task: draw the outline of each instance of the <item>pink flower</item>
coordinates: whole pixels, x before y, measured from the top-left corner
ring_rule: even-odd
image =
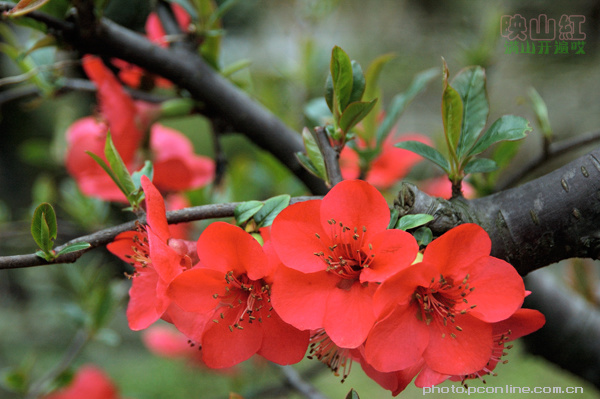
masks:
[[[150,126],[153,116],[157,111],[155,106],[150,106],[145,103],[135,103],[125,92],[114,76],[103,64],[99,58],[89,56],[84,58],[83,66],[89,77],[97,84],[100,109],[102,118],[85,117],[73,123],[67,131],[67,143],[66,166],[84,194],[112,201],[125,201],[125,197],[107,174],[85,151],[91,152],[105,160],[104,151],[107,132],[110,130],[113,142],[130,173],[142,167],[140,152],[145,133]],[[214,162],[206,157],[195,155],[190,141],[181,133],[155,123],[150,129],[150,150],[154,164],[155,181],[158,188],[164,191],[176,191],[197,188],[205,185],[211,181],[214,175]]]
[[[108,376],[101,370],[95,366],[91,365],[85,365],[78,370],[70,384],[57,392],[51,394],[44,397],[45,399],[121,399],[118,391]]]
[[[419,182],[418,187],[424,192],[432,196],[439,197],[446,199],[450,199],[452,195],[452,184],[446,175]],[[467,199],[471,199],[476,197],[476,192],[472,185],[465,181],[462,181],[462,188],[463,196]]]

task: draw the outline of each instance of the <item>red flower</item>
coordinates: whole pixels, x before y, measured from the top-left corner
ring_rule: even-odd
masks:
[[[107,131],[110,129],[113,142],[129,171],[138,170],[143,163],[138,154],[146,131],[150,125],[157,111],[155,107],[141,102],[135,103],[125,92],[114,76],[104,65],[99,58],[89,56],[84,58],[83,66],[87,74],[97,85],[102,120],[86,117],[74,122],[67,131],[67,142],[66,167],[70,174],[74,177],[84,194],[112,201],[125,201],[125,197],[106,173],[85,151],[90,151],[105,160],[104,151]],[[214,176],[214,163],[208,158],[195,155],[190,141],[181,133],[155,123],[151,128],[150,147],[154,164],[155,181],[158,188],[164,191],[176,191],[197,188],[207,184]]]
[[[427,144],[431,144],[431,140],[427,137],[416,133],[409,133],[396,137],[393,131],[383,143],[381,153],[372,163],[365,180],[376,187],[383,189],[387,189],[407,175],[412,167],[417,163],[422,160],[422,157],[410,151],[395,147],[394,144],[401,141],[418,141]],[[345,146],[340,155],[340,164],[342,175],[346,180],[358,178],[360,173],[359,158],[358,154],[352,149]],[[361,140],[357,140],[358,149],[364,149],[367,145]]]
[[[474,224],[464,224],[453,229],[432,242],[425,250],[422,262],[401,271],[384,282],[375,294],[373,303],[378,319],[365,344],[365,355],[367,360],[375,369],[386,372],[406,369],[424,360],[426,365],[437,373],[452,375],[470,374],[479,370],[490,360],[492,344],[492,323],[507,319],[521,306],[525,295],[525,291],[522,279],[510,264],[490,256],[491,243],[486,231]]]
[[[216,368],[229,367],[246,360],[256,353],[278,364],[290,364],[300,361],[306,350],[308,342],[308,332],[300,331],[282,321],[270,304],[271,276],[275,263],[269,260],[259,243],[249,234],[238,227],[222,222],[211,223],[198,240],[198,251],[202,266],[186,271],[174,279],[169,288],[169,295],[177,305],[186,311],[206,315],[209,321],[201,335],[203,360],[209,367]]]
[[[316,330],[323,327],[334,343],[343,348],[355,348],[362,344],[375,321],[375,315],[372,304],[372,297],[378,283],[411,264],[417,256],[418,246],[414,238],[402,230],[387,230],[390,217],[390,211],[384,198],[375,188],[363,181],[354,180],[340,182],[321,200],[306,201],[289,206],[280,213],[272,224],[271,239],[275,249],[285,267],[277,268],[272,294],[273,306],[284,320],[300,329]]]
[[[69,386],[59,391],[44,397],[44,399],[121,399],[118,391],[108,376],[101,370],[95,366],[91,365],[85,365],[78,370]]]
[[[144,329],[163,316],[170,304],[169,300],[166,295],[166,289],[168,285],[177,275],[197,262],[194,245],[183,240],[171,238],[166,218],[165,206],[161,195],[147,177],[142,176],[142,185],[146,198],[147,226],[136,231],[125,232],[118,235],[113,242],[107,245],[108,250],[133,266],[135,270],[132,276],[132,286],[129,293],[130,297],[127,313],[130,328],[134,330]]]

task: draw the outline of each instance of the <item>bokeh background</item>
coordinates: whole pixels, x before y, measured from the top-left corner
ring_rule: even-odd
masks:
[[[415,74],[433,67],[441,68],[441,56],[448,62],[451,76],[465,66],[477,64],[486,67],[491,122],[505,113],[528,117],[534,128],[505,174],[507,181],[521,165],[542,152],[542,138],[528,98],[529,87],[535,87],[547,105],[555,142],[600,129],[600,50],[599,46],[600,2],[588,0],[563,1],[305,0],[240,0],[225,16],[221,61],[224,66],[247,59],[250,66],[233,75],[235,82],[298,131],[308,123],[303,110],[309,100],[322,96],[332,46],[338,45],[365,68],[376,56],[391,52],[397,56],[385,66],[381,78],[384,103],[407,88]],[[280,391],[281,369],[257,360],[241,366],[237,372],[217,373],[194,367],[187,361],[161,358],[150,353],[141,342],[142,333],[129,331],[124,315],[128,282],[123,276],[126,267],[104,251],[93,251],[74,264],[0,272],[0,372],[5,376],[17,369],[38,378],[60,361],[81,326],[95,316],[109,321],[72,364],[94,363],[105,369],[127,398],[226,398],[231,391],[248,398],[271,397],[300,398],[291,391]],[[59,242],[128,219],[118,207],[82,196],[64,170],[65,131],[73,121],[95,110],[94,94],[72,92],[47,100],[31,97],[7,101],[10,85],[0,85],[0,256],[31,252],[36,249],[28,229],[33,208],[42,201],[52,202],[59,216]],[[306,189],[270,156],[239,135],[231,134],[221,140],[228,164],[223,184],[187,193],[193,204],[260,199],[283,193],[302,195]],[[562,15],[584,15],[585,54],[506,54],[505,40],[500,33],[500,16],[519,14],[528,20],[543,14],[558,21]],[[540,386],[584,387],[578,398],[599,398],[600,394],[592,385],[529,353],[518,342],[507,357],[510,363],[497,367],[498,376],[488,378],[487,386]],[[398,132],[419,132],[439,141],[443,127],[440,116],[441,79],[436,79],[408,108],[398,123]],[[343,384],[326,369],[315,369],[315,362],[306,361],[295,368],[313,375],[309,380],[330,398],[343,398],[352,387],[364,398],[389,397],[389,393],[363,375],[358,364]],[[599,303],[598,265],[590,262],[575,270],[572,261],[550,267],[557,280],[597,308]],[[111,0],[105,15],[139,30],[151,6],[147,0]],[[208,124],[201,116],[164,122],[188,134],[200,154],[214,155]],[[526,179],[541,174],[590,149],[582,147],[533,171]],[[70,53],[54,54],[50,48],[31,53],[41,63],[70,60]],[[439,174],[432,166],[421,163],[408,178],[415,180]],[[19,73],[9,59],[1,56],[1,79]],[[422,390],[410,386],[401,396],[409,398],[422,396]],[[584,271],[585,287],[573,283],[574,270]],[[82,71],[66,62],[65,74],[76,77]],[[32,43],[29,31],[21,30],[18,34],[23,43]],[[0,386],[0,398],[19,398]],[[204,224],[198,223],[194,228],[199,232]],[[394,189],[385,194],[392,199]],[[486,386],[474,381],[472,386]]]

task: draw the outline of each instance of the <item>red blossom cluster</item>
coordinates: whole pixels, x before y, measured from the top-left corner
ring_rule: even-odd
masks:
[[[491,243],[486,231],[473,223],[456,227],[432,242],[422,252],[412,234],[389,228],[390,211],[384,197],[366,181],[350,180],[339,183],[322,199],[296,203],[284,209],[275,219],[262,245],[250,234],[239,227],[223,222],[211,223],[194,243],[170,236],[162,196],[149,179],[142,177],[142,184],[146,197],[147,223],[134,232],[121,233],[108,249],[135,267],[127,315],[132,330],[144,329],[160,318],[173,324],[200,349],[204,363],[213,369],[234,366],[256,354],[278,364],[292,364],[300,361],[306,353],[326,363],[337,373],[347,376],[353,361],[359,362],[367,375],[396,395],[416,377],[415,384],[420,387],[434,385],[449,379],[462,381],[490,374],[503,356],[508,342],[539,329],[546,321],[540,312],[521,308],[526,292],[522,279],[510,264],[490,256]]]

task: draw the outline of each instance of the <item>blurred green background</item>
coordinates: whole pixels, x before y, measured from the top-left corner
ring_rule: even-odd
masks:
[[[534,128],[505,174],[542,151],[542,139],[526,94],[529,87],[535,87],[547,104],[556,141],[599,129],[600,115],[595,109],[600,100],[599,40],[600,3],[593,1],[534,1],[300,0],[294,1],[242,0],[225,15],[222,60],[224,66],[247,58],[252,65],[232,76],[236,83],[299,132],[307,122],[303,112],[307,100],[322,96],[332,46],[338,45],[365,68],[375,57],[391,51],[398,56],[384,68],[381,78],[384,104],[406,88],[416,73],[432,67],[440,67],[442,56],[448,61],[451,77],[464,66],[476,64],[486,67],[491,121],[506,113],[528,117]],[[0,272],[0,371],[6,376],[15,367],[30,371],[36,379],[58,362],[78,329],[95,317],[114,318],[74,361],[74,366],[92,362],[105,369],[127,398],[226,398],[231,390],[248,398],[281,381],[279,368],[265,364],[249,362],[237,376],[222,375],[190,367],[186,362],[163,359],[150,354],[140,342],[140,333],[129,331],[124,315],[128,282],[122,276],[126,268],[107,253],[97,250],[79,260],[76,264]],[[69,93],[49,101],[27,100],[2,103],[0,126],[0,256],[35,251],[29,232],[30,215],[36,204],[45,200],[55,205],[59,218],[59,244],[71,238],[127,219],[117,207],[82,197],[64,170],[65,130],[75,119],[90,114],[94,108],[93,94]],[[224,184],[188,193],[192,204],[269,198],[278,194],[304,195],[305,188],[269,155],[236,134],[224,136],[222,144],[228,163]],[[505,54],[505,40],[500,33],[500,16],[521,14],[528,20],[543,14],[558,20],[563,15],[584,15],[585,54]],[[508,353],[509,364],[497,367],[498,377],[489,377],[487,386],[546,386],[583,387],[584,393],[571,396],[584,399],[600,397],[600,393],[591,385],[526,352],[519,343]],[[419,132],[438,140],[443,129],[440,116],[441,80],[436,80],[409,107],[398,124],[398,132]],[[343,385],[325,369],[310,380],[330,398],[343,398],[352,387],[364,398],[390,397],[388,393],[364,376],[357,364]],[[164,122],[188,134],[200,154],[214,154],[207,122],[199,117]],[[106,14],[139,29],[141,12],[127,15],[127,9],[149,10],[145,0],[112,0]],[[598,307],[598,267],[595,263],[586,272],[596,291],[590,300]],[[551,163],[529,177],[546,172],[587,150],[583,148]],[[422,163],[409,178],[415,179],[435,175],[437,171]],[[571,266],[567,263],[551,267],[558,277],[566,281]],[[2,58],[2,78],[18,73],[8,59]],[[422,396],[422,391],[411,385],[401,396],[409,398]],[[48,49],[32,53],[40,59],[55,57]],[[316,362],[304,361],[297,370],[311,369]],[[0,387],[1,398],[19,398]],[[300,398],[289,392],[273,397]],[[21,32],[22,41],[32,40],[27,31]],[[524,395],[489,395],[485,397],[520,397]]]

